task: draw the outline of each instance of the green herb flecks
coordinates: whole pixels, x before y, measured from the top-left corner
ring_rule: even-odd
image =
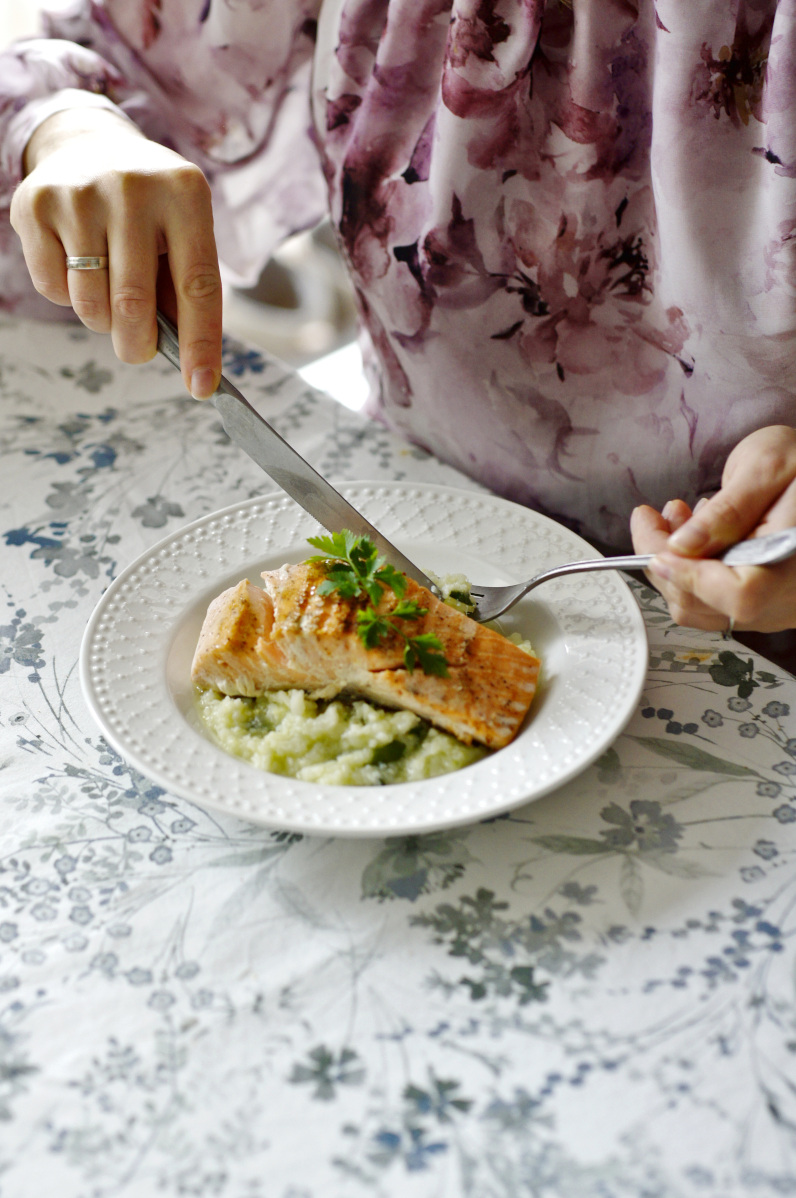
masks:
[[[368,604],[357,613],[357,632],[365,648],[375,648],[393,632],[404,642],[404,664],[410,673],[418,666],[425,674],[448,677],[447,663],[440,640],[432,632],[411,636],[404,631],[400,622],[409,622],[424,616],[428,610],[415,602],[404,598],[407,582],[405,576],[389,564],[368,538],[357,536],[348,530],[330,535],[308,538],[308,543],[322,552],[308,560],[323,563],[328,575],[318,588],[320,594],[338,593],[344,598],[369,600]],[[392,590],[399,601],[389,613],[380,613],[376,610],[385,589]]]

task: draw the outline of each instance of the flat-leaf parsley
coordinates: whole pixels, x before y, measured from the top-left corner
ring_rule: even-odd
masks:
[[[318,587],[319,594],[339,593],[344,598],[370,600],[357,614],[357,632],[365,648],[375,648],[390,634],[397,634],[404,642],[404,664],[411,673],[417,667],[428,674],[447,678],[448,671],[442,643],[434,633],[424,633],[413,637],[405,632],[398,621],[409,622],[424,616],[428,609],[404,598],[407,586],[406,577],[388,563],[368,538],[345,530],[328,536],[308,537],[308,543],[322,552],[308,560],[323,563],[328,575]],[[384,590],[390,588],[399,600],[389,613],[380,613],[376,610]]]

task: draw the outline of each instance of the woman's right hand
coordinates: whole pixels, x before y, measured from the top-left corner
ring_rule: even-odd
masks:
[[[187,388],[195,398],[209,398],[218,384],[221,368],[222,297],[209,186],[201,170],[171,150],[147,139],[126,118],[101,108],[80,108],[57,113],[42,123],[29,140],[25,161],[26,176],[12,198],[11,223],[21,240],[26,262],[36,290],[56,304],[71,306],[88,329],[111,333],[115,352],[122,361],[134,363],[150,360],[157,350],[156,306],[160,305],[179,327],[182,371]],[[66,255],[109,256],[108,270],[66,271]]]

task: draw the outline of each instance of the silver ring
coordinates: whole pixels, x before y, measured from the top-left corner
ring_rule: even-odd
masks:
[[[731,639],[733,637],[735,624],[734,618],[730,616],[727,628],[722,631],[722,639],[727,640]]]
[[[66,266],[67,270],[96,270],[107,269],[109,261],[108,256],[66,256]]]

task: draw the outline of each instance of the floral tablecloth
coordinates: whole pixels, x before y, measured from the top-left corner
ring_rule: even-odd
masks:
[[[0,529],[0,1193],[4,1198],[184,1195],[219,1198],[357,1198],[361,1195],[496,1198],[721,1198],[796,1194],[796,680],[730,641],[673,628],[653,591],[635,586],[650,636],[650,671],[641,703],[625,732],[594,766],[561,790],[489,823],[416,838],[330,841],[268,831],[213,814],[153,786],[105,745],[83,703],[77,673],[79,645],[88,617],[111,578],[160,537],[194,518],[273,486],[224,436],[213,408],[191,402],[165,360],[138,369],[117,364],[107,341],[71,327],[5,320],[0,323]],[[402,478],[470,485],[455,473],[307,388],[285,368],[230,342],[225,367],[277,428],[331,478]]]

